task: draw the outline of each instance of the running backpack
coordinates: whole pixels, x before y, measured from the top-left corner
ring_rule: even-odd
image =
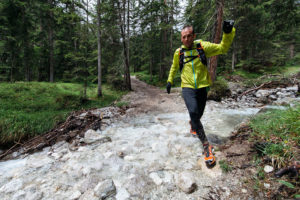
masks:
[[[196,56],[184,56],[184,52],[189,50],[191,49],[188,49],[180,48],[179,57],[180,55],[179,59],[180,71],[181,72],[183,68],[186,63],[190,62],[196,58],[199,57],[202,63],[206,66],[207,66],[207,59],[205,55],[205,53],[201,44],[202,43],[198,43],[196,48],[198,53],[198,55]],[[191,58],[188,61],[184,62],[185,57],[186,58]]]

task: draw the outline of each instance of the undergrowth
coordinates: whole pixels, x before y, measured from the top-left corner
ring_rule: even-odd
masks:
[[[298,149],[300,142],[300,106],[299,104],[294,107],[290,108],[286,110],[272,110],[265,113],[260,114],[251,120],[250,125],[253,130],[252,137],[253,140],[258,142],[261,145],[258,145],[259,151],[263,154],[261,155],[267,156],[271,160],[274,167],[279,168],[288,165],[291,161],[295,160],[299,160]]]
[[[105,85],[103,87],[103,97],[97,99],[97,87],[95,84],[87,88],[87,99],[84,98],[82,94],[83,88],[82,84],[64,83],[28,82],[18,82],[16,83],[0,83],[0,142],[1,146],[9,146],[13,143],[27,139],[50,130],[59,122],[63,121],[71,111],[98,107],[96,108],[107,106],[122,96],[126,92],[115,91]]]

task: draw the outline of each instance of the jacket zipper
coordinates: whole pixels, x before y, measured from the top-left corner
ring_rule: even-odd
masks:
[[[194,78],[195,85],[195,89],[197,89],[197,86],[195,77],[195,73],[193,61],[192,59],[192,66]],[[192,55],[192,49],[191,51],[191,57]]]

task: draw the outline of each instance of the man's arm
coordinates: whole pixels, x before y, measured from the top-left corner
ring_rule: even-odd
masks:
[[[173,84],[173,80],[175,76],[177,71],[178,71],[179,67],[179,56],[180,48],[178,48],[175,52],[173,57],[173,61],[169,74],[167,82],[171,82],[169,83]]]
[[[204,46],[203,47],[206,57],[211,57],[216,55],[223,54],[227,53],[228,49],[229,49],[235,35],[235,29],[234,27],[230,33],[223,33],[222,40],[220,44],[217,44],[203,41],[203,42],[200,43]]]

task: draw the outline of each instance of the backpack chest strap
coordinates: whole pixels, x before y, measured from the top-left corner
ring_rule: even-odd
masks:
[[[185,56],[184,53],[184,52],[190,50],[194,50],[192,49],[188,49],[180,48],[179,55],[179,60],[180,72],[181,72],[183,68],[186,63],[190,62],[196,58],[199,57],[199,58],[204,65],[207,66],[207,60],[205,54],[205,53],[201,44],[202,43],[198,43],[197,46],[196,51],[197,49],[198,55],[196,56]],[[191,58],[188,61],[184,62],[184,59],[187,58]]]

